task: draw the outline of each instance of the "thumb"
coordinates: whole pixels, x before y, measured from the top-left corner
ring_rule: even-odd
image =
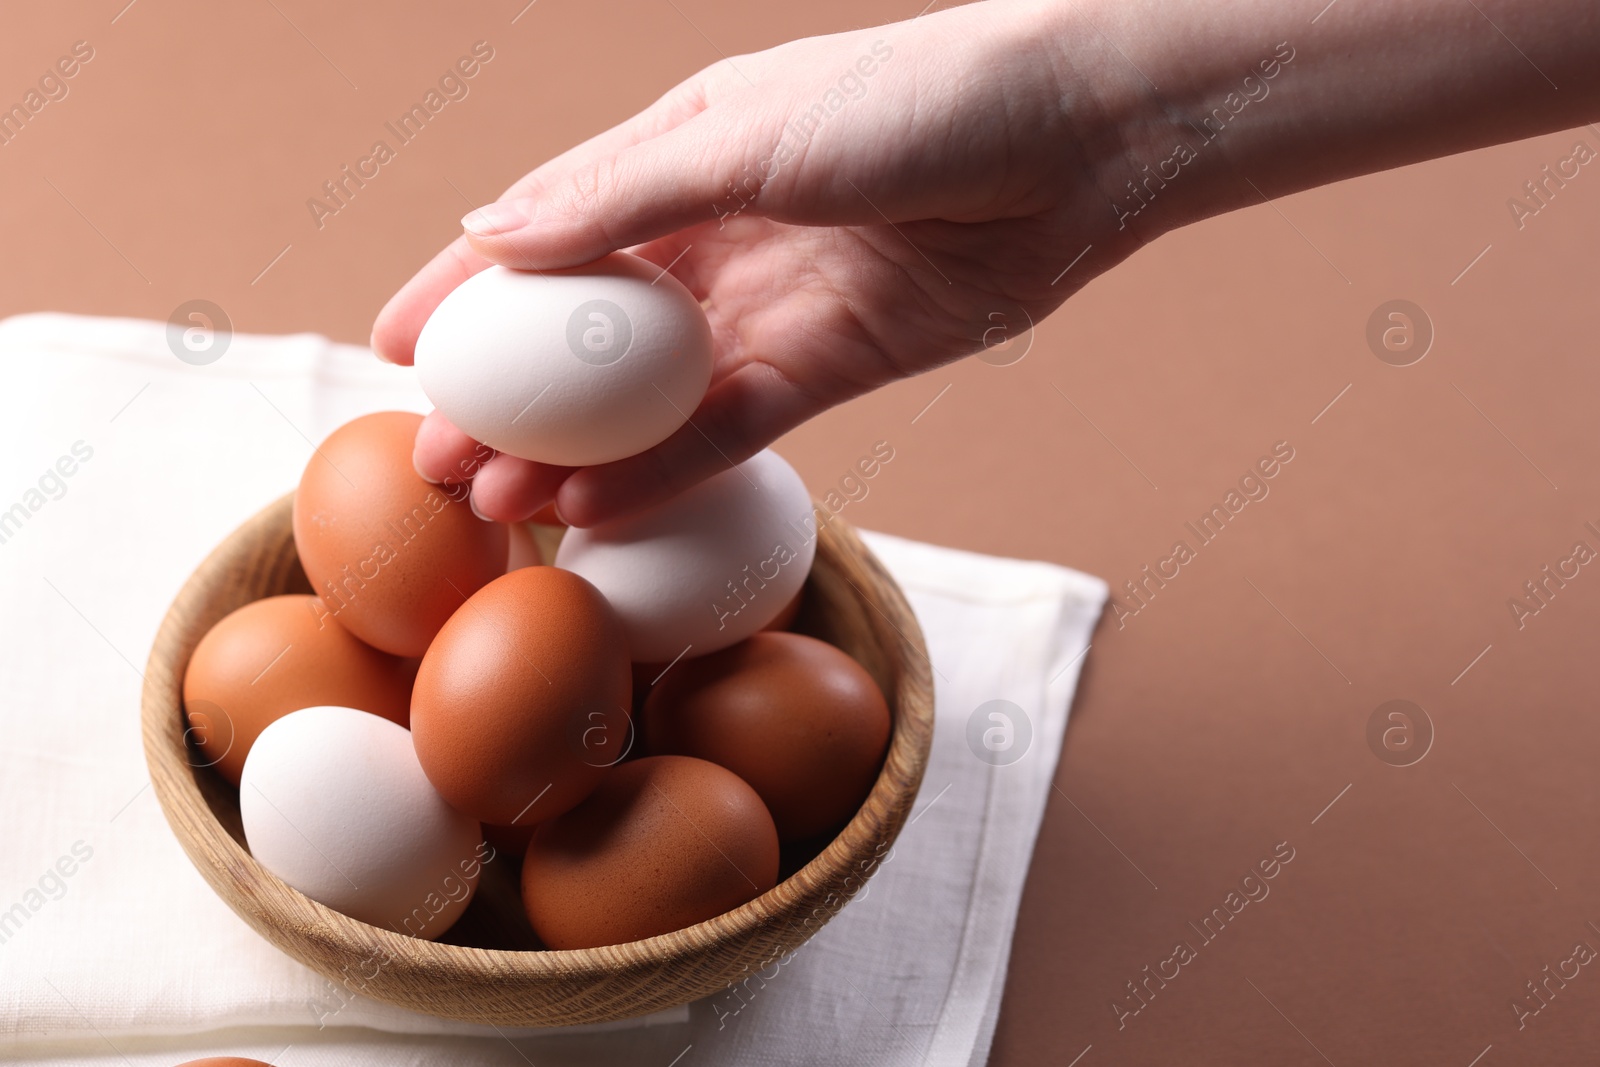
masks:
[[[583,160],[566,172],[538,182],[532,192],[480,208],[462,220],[472,250],[492,262],[518,269],[549,269],[587,264],[613,251],[648,242],[681,229],[754,208],[750,201],[760,184],[755,155],[746,149],[754,141],[747,126],[730,128],[728,115],[706,110],[673,129],[649,140]],[[743,190],[742,199],[734,199],[734,190]]]

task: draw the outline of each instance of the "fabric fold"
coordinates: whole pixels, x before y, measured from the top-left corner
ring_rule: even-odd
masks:
[[[1046,563],[998,559],[871,533],[865,539],[903,588],[924,630],[935,675],[937,728],[927,774],[910,821],[862,893],[800,950],[731,990],[643,1020],[563,1031],[517,1031],[446,1022],[351,996],[327,1012],[327,981],[264,942],[214,895],[180,849],[148,788],[137,721],[143,662],[166,606],[200,558],[239,523],[294,486],[315,442],[358,413],[386,409],[428,410],[411,371],[379,363],[367,350],[310,336],[234,336],[217,362],[195,367],[172,353],[164,323],[37,313],[0,322],[0,373],[5,380],[7,448],[0,453],[0,603],[6,606],[0,667],[0,808],[8,823],[0,861],[0,1058],[41,1063],[161,1063],[221,1053],[271,1058],[288,1045],[318,1064],[436,1062],[444,1055],[463,1064],[669,1062],[692,1046],[695,1063],[978,1064],[987,1058],[1024,878],[1057,764],[1073,692],[1107,591],[1101,580]]]

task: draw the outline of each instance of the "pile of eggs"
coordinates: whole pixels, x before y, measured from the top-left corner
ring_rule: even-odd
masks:
[[[819,842],[849,820],[871,790],[887,748],[891,720],[883,694],[862,666],[833,645],[786,629],[798,611],[818,532],[811,502],[799,475],[767,450],[668,501],[612,523],[563,531],[548,564],[525,526],[486,522],[471,511],[465,485],[428,483],[411,464],[420,415],[385,411],[352,420],[323,441],[306,466],[293,506],[293,539],[314,595],[268,596],[224,616],[195,647],[182,687],[195,759],[237,787],[243,831],[252,856],[290,886],[355,919],[421,938],[438,939],[464,913],[490,863],[517,869],[523,907],[537,939],[552,950],[619,944],[682,929],[740,906],[776,885],[782,845]],[[621,253],[586,268],[538,274],[491,268],[459,287],[426,324],[417,352],[423,388],[448,419],[491,447],[535,461],[573,465],[606,462],[644,450],[680,428],[710,382],[710,337],[702,309],[674,278]]]

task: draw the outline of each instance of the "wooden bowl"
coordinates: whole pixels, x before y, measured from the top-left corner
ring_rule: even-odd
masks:
[[[311,592],[298,561],[291,531],[292,494],[277,501],[230,535],[189,578],[164,619],[151,652],[142,697],[142,734],[154,792],[182,846],[201,873],[231,908],[274,945],[344,988],[411,1010],[445,1018],[515,1026],[555,1026],[623,1019],[678,1005],[718,992],[799,947],[861,887],[888,851],[912,807],[928,758],[934,719],[930,668],[920,630],[899,588],[853,532],[838,520],[823,528],[797,628],[834,643],[857,659],[877,680],[888,700],[893,726],[886,762],[866,802],[844,829],[772,890],[737,909],[687,929],[627,944],[584,950],[547,951],[502,947],[532,944],[516,893],[512,863],[486,864],[474,904],[446,937],[498,947],[428,942],[360,922],[317,903],[285,884],[253,859],[244,844],[236,792],[187,743],[181,683],[197,641],[222,617],[246,603],[283,592]]]

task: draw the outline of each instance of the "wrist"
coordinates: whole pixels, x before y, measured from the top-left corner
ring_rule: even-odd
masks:
[[[1097,153],[1094,174],[1121,231],[1132,231],[1142,243],[1188,222],[1344,178],[1592,121],[1600,109],[1600,67],[1592,59],[1600,33],[1600,10],[1592,0],[1555,0],[1503,5],[1504,28],[1483,25],[1489,16],[1445,0],[1419,0],[1354,8],[1328,4],[1312,15],[1275,0],[1232,0],[1218,4],[1162,4],[1157,0],[1042,0],[1049,24],[1045,41],[1064,85],[1074,86],[1094,117],[1093,142],[1121,147]]]
[[[1047,0],[1040,9],[1062,92],[1062,105],[1082,116],[1079,135],[1088,150],[1093,180],[1105,199],[1112,228],[1142,244],[1183,225],[1256,200],[1240,163],[1268,137],[1258,106],[1282,80],[1298,55],[1291,42],[1240,44],[1234,35],[1216,24],[1184,26],[1185,9],[1114,0]]]

